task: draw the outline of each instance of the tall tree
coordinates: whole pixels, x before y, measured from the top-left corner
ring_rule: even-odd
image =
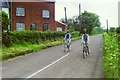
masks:
[[[99,16],[94,13],[89,13],[91,12],[84,11],[84,13],[82,13],[82,31],[83,33],[85,29],[87,32],[87,33],[91,33],[94,27],[100,27],[101,25],[99,18]]]
[[[86,29],[87,33],[91,33],[94,27],[100,27],[101,23],[100,24],[99,16],[94,13],[92,13],[85,11],[86,12],[82,13],[81,20],[82,18],[82,26],[81,30],[82,34]],[[73,16],[72,18],[68,18],[67,23],[68,29],[74,29],[75,31],[79,31],[80,28],[79,25],[80,27],[79,20],[80,22],[79,17],[81,16]],[[65,23],[66,23],[64,18],[63,18],[59,21]],[[72,27],[74,28],[71,28]]]

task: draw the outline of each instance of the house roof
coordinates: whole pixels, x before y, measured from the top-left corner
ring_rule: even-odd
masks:
[[[68,26],[66,24],[58,21],[54,21],[56,22],[63,25]]]
[[[49,2],[55,2],[55,0],[40,0],[38,1]]]
[[[54,0],[12,0],[12,2],[57,2]],[[11,2],[11,0],[8,1]]]

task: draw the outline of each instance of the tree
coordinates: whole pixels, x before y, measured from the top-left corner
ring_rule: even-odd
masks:
[[[103,33],[104,31],[105,30],[101,27],[97,27],[93,28],[93,29],[92,33],[95,34]]]
[[[115,27],[111,27],[110,30],[110,32],[115,32]]]
[[[9,24],[10,26],[10,19],[8,19],[8,14],[6,12],[2,11],[1,13],[0,11],[0,15],[2,15],[2,32],[7,31],[8,32],[9,31],[8,26]]]
[[[71,30],[72,28],[72,32],[74,29],[75,31],[79,31],[79,21],[78,16],[73,16],[72,18],[68,18],[67,22],[68,30]],[[59,22],[66,23],[65,19],[63,18],[59,20],[61,21]]]
[[[81,30],[82,34],[86,29],[87,33],[91,33],[94,27],[100,27],[101,23],[100,24],[99,16],[93,13],[92,13],[85,11],[86,12],[82,13],[81,20],[82,18],[82,25]],[[73,17],[68,19],[67,22],[68,29],[70,29],[72,28],[70,27],[74,27],[72,29],[74,29],[75,31],[79,31],[80,30],[80,26],[79,21],[80,16],[73,16]],[[59,21],[65,23],[66,23],[64,18],[63,18]]]
[[[100,27],[101,25],[99,18],[99,16],[94,13],[89,13],[91,12],[84,11],[84,14],[83,12],[81,18],[82,16],[82,27],[81,32],[85,32],[84,31],[86,28],[86,32],[90,34],[92,31],[94,27]]]

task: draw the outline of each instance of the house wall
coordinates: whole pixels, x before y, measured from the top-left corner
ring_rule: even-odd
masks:
[[[10,31],[15,31],[16,29],[16,23],[24,23],[25,25],[25,30],[30,30],[30,24],[33,23],[37,23],[38,27],[39,32],[40,31],[43,31],[43,24],[48,24],[50,25],[50,29],[51,31],[55,31],[56,30],[55,28],[55,24],[54,26],[55,22],[54,24],[55,20],[55,3],[53,2],[13,2],[12,5],[12,20],[13,30]],[[16,7],[21,7],[25,8],[25,15],[24,17],[20,16],[21,17],[16,16]],[[50,12],[50,19],[43,19],[42,14],[42,10],[49,10]],[[11,11],[11,7],[10,10],[8,11]]]

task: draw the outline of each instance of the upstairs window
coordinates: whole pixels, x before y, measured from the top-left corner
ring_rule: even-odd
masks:
[[[43,18],[50,18],[50,14],[49,10],[43,10]]]
[[[17,7],[16,10],[16,16],[25,16],[25,8],[23,8]]]

